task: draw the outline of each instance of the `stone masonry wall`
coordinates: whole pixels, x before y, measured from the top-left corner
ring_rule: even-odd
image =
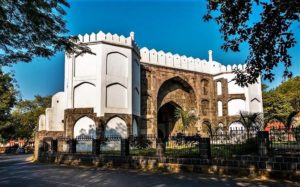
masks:
[[[237,98],[245,99],[244,94],[228,95],[227,80],[222,78],[222,96],[217,96],[216,91],[216,81],[214,80],[212,75],[203,73],[184,70],[180,70],[172,68],[143,63],[141,67],[141,109],[140,130],[141,134],[149,134],[156,135],[157,131],[157,117],[159,108],[166,103],[172,101],[184,108],[188,106],[196,111],[196,113],[199,119],[195,126],[203,135],[202,124],[204,121],[208,121],[214,124],[222,123],[228,125],[238,119],[238,116],[227,116],[227,103],[230,99]],[[177,80],[184,87],[191,87],[191,93],[186,94],[178,89],[162,90],[161,88],[165,89],[164,83],[171,79]],[[223,104],[223,117],[217,117],[217,101],[221,100]],[[201,107],[202,101],[208,101],[207,111],[203,113],[203,107]],[[206,94],[203,90],[202,80],[207,80],[208,82]],[[165,91],[168,94],[164,94]]]

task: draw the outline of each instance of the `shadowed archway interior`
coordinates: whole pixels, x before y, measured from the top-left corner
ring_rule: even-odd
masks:
[[[157,130],[158,138],[165,140],[170,136],[173,130],[178,119],[178,118],[175,117],[175,112],[176,108],[181,108],[180,106],[173,102],[168,102],[161,107],[158,112],[158,119],[157,117],[158,122],[158,126]]]

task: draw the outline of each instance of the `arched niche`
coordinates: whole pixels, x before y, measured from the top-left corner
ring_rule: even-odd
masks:
[[[119,117],[112,117],[107,123],[105,127],[105,136],[108,137],[117,137],[126,138],[128,137],[127,126],[125,121]]]
[[[91,76],[97,75],[96,74],[96,64],[97,62],[95,58],[95,55],[91,54],[90,54],[84,53],[86,54],[79,55],[79,56],[75,58],[74,69],[74,73],[76,77]]]
[[[78,85],[74,88],[74,108],[90,108],[95,107],[96,99],[96,89],[95,85],[92,84],[87,82],[85,82]]]
[[[250,108],[251,112],[261,112],[261,104],[260,100],[259,100],[256,98],[255,98],[251,100],[250,103]]]
[[[116,83],[114,84],[108,85],[106,89],[106,106],[112,108],[127,108],[127,88],[122,85],[118,83]]]
[[[77,121],[74,126],[73,134],[74,138],[96,138],[96,129],[95,122],[90,118],[86,116],[84,117],[83,117],[78,120]]]
[[[202,79],[201,82],[201,93],[204,95],[208,95],[209,91],[209,81],[206,79]]]
[[[128,77],[128,58],[124,55],[118,52],[112,52],[107,55],[106,68],[106,74],[111,76],[124,77]]]
[[[209,101],[205,99],[206,100],[202,100],[201,103],[201,107],[202,115],[207,116],[209,112]]]

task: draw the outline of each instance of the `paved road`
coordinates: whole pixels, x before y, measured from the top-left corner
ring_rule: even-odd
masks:
[[[132,187],[138,186],[139,187],[161,187],[170,186],[174,187],[181,186],[187,187],[202,186],[210,186],[214,187],[219,186],[237,186],[246,187],[255,186],[262,187],[275,186],[279,187],[294,186],[300,186],[300,184],[278,181],[263,181],[230,177],[223,177],[214,175],[194,174],[189,173],[185,174],[174,174],[146,173],[138,171],[118,170],[106,170],[97,168],[70,167],[45,164],[36,164],[26,161],[26,155],[0,155],[0,187],[7,186],[41,186],[45,187],[50,186],[101,186]]]

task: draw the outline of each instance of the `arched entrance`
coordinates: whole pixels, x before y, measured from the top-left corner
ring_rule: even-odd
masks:
[[[176,133],[182,132],[178,128],[177,124],[178,120],[175,116],[175,108],[179,108],[186,111],[195,110],[197,105],[197,102],[194,90],[190,85],[190,84],[183,79],[178,76],[176,76],[164,82],[160,87],[157,94],[157,137],[164,139],[168,138],[168,136],[178,134]]]
[[[119,117],[113,117],[115,118],[111,118],[107,123],[105,128],[105,132],[104,133],[106,137],[116,137],[127,138],[128,136],[127,130],[127,126],[125,121]]]
[[[158,138],[164,140],[168,138],[168,136],[170,136],[174,129],[176,123],[178,119],[175,116],[175,111],[177,107],[181,108],[178,105],[172,102],[168,102],[161,107],[158,112],[157,125],[158,123],[157,132]]]
[[[86,116],[85,116],[81,118],[75,123],[73,133],[74,138],[96,138],[96,129],[95,122],[90,118]]]

